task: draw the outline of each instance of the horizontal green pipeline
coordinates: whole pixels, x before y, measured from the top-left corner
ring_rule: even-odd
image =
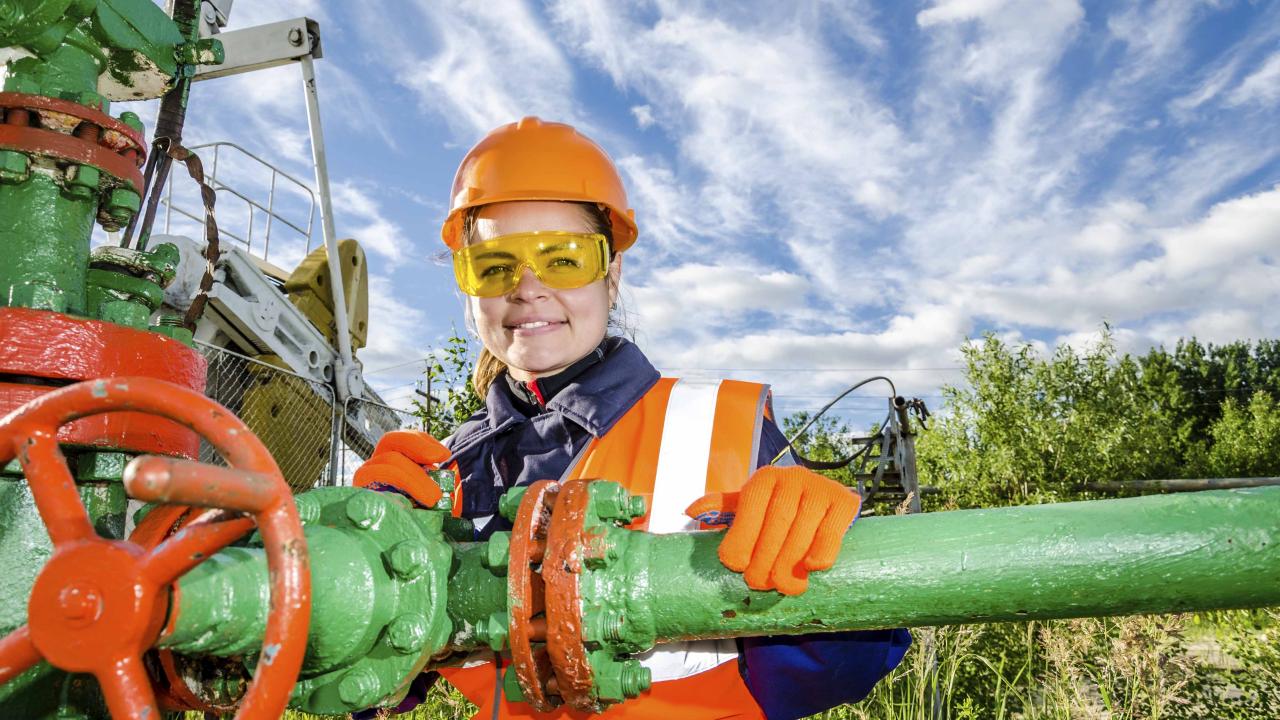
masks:
[[[721,533],[632,534],[622,561],[605,571],[617,577],[612,596],[630,626],[652,628],[656,642],[701,638],[802,634],[844,630],[1188,611],[1280,605],[1280,486],[1122,499],[931,513],[859,520],[846,536],[834,568],[811,574],[807,593],[794,597],[747,589],[740,574],[724,569],[716,555]],[[177,632],[162,643],[181,652],[225,654],[259,641],[266,611],[265,572],[260,550],[236,550],[256,556],[252,562],[205,563],[182,580]],[[475,629],[506,609],[505,578],[486,568],[483,544],[457,544],[446,596],[455,650],[482,646],[486,638]],[[337,591],[314,594],[311,639],[322,647],[349,633],[354,618],[370,611],[367,593]],[[363,563],[335,562],[347,554],[323,549],[339,539],[318,537],[307,527],[314,548],[312,566],[326,588],[359,588],[369,570]],[[220,648],[193,639],[216,631],[236,635],[235,648]],[[229,601],[231,586],[244,586],[236,595],[236,623],[210,608]],[[220,599],[212,604],[195,596],[207,592]]]
[[[634,582],[625,593],[628,613],[646,612],[659,640],[804,633],[843,630],[1190,611],[1280,605],[1280,486],[1162,496],[931,513],[859,520],[846,536],[839,558],[832,570],[811,574],[808,592],[796,597],[749,590],[738,575],[725,569],[717,558],[718,532],[650,536],[645,557],[630,558]]]

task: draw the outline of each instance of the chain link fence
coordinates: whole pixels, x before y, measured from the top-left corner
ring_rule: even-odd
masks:
[[[263,442],[274,457],[290,487],[296,492],[329,482],[333,431],[336,418],[332,391],[327,386],[273,365],[215,346],[197,343],[197,347],[208,362],[206,394],[226,407],[248,425]],[[200,459],[204,462],[221,462],[213,448],[202,442]]]
[[[252,358],[224,348],[197,342],[196,347],[207,360],[206,394],[233,412],[261,439],[277,462],[287,482],[296,493],[320,485],[350,485],[355,468],[370,455],[378,439],[387,431],[397,429],[423,429],[422,421],[410,411],[367,400],[353,398],[338,404],[330,387],[257,358]],[[202,462],[224,464],[214,449],[202,441],[200,456]]]

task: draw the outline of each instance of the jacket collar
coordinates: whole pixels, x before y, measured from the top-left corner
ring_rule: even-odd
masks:
[[[636,345],[623,338],[610,336],[603,344],[605,355],[603,360],[582,372],[549,400],[546,406],[547,412],[561,414],[595,437],[602,437],[658,380],[660,375]],[[450,440],[455,453],[461,453],[474,444],[513,425],[527,421],[529,417],[517,408],[507,383],[501,380],[491,383],[482,415],[463,425]]]

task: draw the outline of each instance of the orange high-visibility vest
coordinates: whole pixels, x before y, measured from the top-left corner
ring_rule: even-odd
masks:
[[[683,514],[690,503],[707,493],[739,490],[756,467],[763,421],[770,416],[768,385],[728,380],[703,381],[662,378],[603,436],[593,441],[563,479],[601,478],[623,483],[631,493],[646,496],[649,513],[631,526],[657,533],[698,530],[697,522]],[[765,718],[739,674],[736,643],[729,639],[666,644],[638,657],[652,672],[653,686],[638,698],[614,706],[598,717],[632,720],[701,720]],[[442,669],[440,674],[480,708],[474,720],[497,718],[585,718],[589,715],[563,707],[547,713],[536,712],[526,703],[509,703],[494,687],[510,659],[503,657],[499,668],[490,661],[468,667]]]

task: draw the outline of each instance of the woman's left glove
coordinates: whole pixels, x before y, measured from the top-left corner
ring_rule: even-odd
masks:
[[[398,430],[385,433],[378,442],[370,458],[355,470],[352,483],[358,487],[368,487],[372,489],[391,488],[408,495],[416,502],[424,507],[432,507],[444,496],[440,486],[427,474],[427,470],[434,470],[450,456],[450,451],[428,433],[409,430]]]
[[[696,500],[685,513],[707,525],[730,525],[719,546],[719,558],[727,568],[742,573],[749,588],[760,590],[775,589],[786,595],[799,595],[807,589],[809,572],[831,568],[838,556],[843,535],[857,518],[862,498],[846,486],[799,466],[781,467],[767,466],[756,471],[738,493],[713,493]]]

